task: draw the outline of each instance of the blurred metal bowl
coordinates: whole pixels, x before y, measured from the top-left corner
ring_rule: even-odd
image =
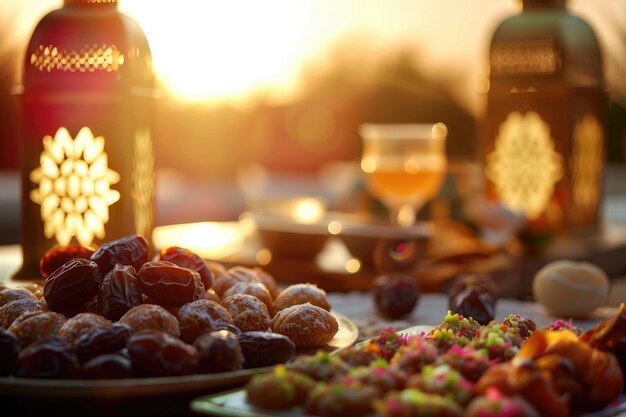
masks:
[[[293,258],[303,260],[314,259],[325,245],[330,235],[328,231],[327,222],[321,220],[311,223],[300,223],[288,217],[264,213],[255,212],[248,214],[254,223],[259,237],[263,246],[271,252],[273,257],[280,257]]]
[[[415,265],[417,261],[424,256],[433,233],[430,225],[422,223],[409,227],[403,227],[396,225],[372,222],[358,222],[345,220],[336,220],[340,225],[340,232],[336,235],[344,244],[352,256],[358,259],[364,265],[387,271],[409,269]]]

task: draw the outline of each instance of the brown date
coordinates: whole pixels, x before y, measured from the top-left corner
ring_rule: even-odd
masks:
[[[117,354],[105,354],[93,358],[84,364],[80,374],[83,379],[120,379],[133,377],[133,370],[132,363],[129,359]]]
[[[176,376],[192,374],[197,370],[197,352],[195,348],[166,333],[153,330],[144,330],[132,335],[128,341],[127,348],[136,371],[142,376],[150,377],[171,376]]]
[[[30,345],[19,353],[18,360],[18,369],[15,375],[21,377],[40,378],[69,378],[74,377],[78,369],[78,361],[68,342],[57,336],[48,336]]]
[[[134,268],[129,265],[116,264],[114,268],[106,275],[102,281],[98,294],[98,303],[101,314],[111,320],[117,320],[133,307],[142,304],[143,300],[140,283],[137,278],[137,274]]]
[[[170,262],[164,261],[157,261],[153,262],[148,262],[143,265],[138,276],[142,291],[148,297],[162,304],[179,307],[187,303],[205,298],[205,290],[198,273],[187,268],[180,267]]]
[[[20,349],[19,343],[16,337],[11,333],[4,329],[0,329],[0,376],[5,376],[13,374],[17,368],[17,360]]]
[[[386,274],[377,278],[377,286],[374,291],[374,299],[378,312],[385,317],[393,319],[398,319],[411,313],[415,307],[419,299],[419,289],[414,279],[410,276],[397,273],[392,274]]]
[[[199,373],[227,372],[242,369],[244,361],[244,357],[236,335],[226,330],[220,330],[202,334],[194,341],[193,346],[197,349],[199,357],[198,370]]]
[[[79,362],[83,363],[97,356],[114,353],[125,348],[128,340],[131,334],[131,328],[122,324],[114,324],[109,326],[94,328],[82,334],[74,343],[74,348]]]
[[[179,247],[173,246],[161,251],[159,258],[162,261],[169,261],[179,266],[193,270],[199,273],[202,283],[207,291],[213,284],[213,275],[204,260],[199,256],[190,250]]]
[[[454,314],[458,313],[462,316],[472,318],[482,325],[486,325],[495,318],[495,307],[496,301],[494,296],[479,286],[467,286],[454,297],[449,300],[449,309]]]
[[[97,294],[101,279],[97,264],[89,260],[81,258],[77,258],[69,261],[64,264],[48,277],[44,285],[44,297],[50,309],[54,311],[70,315],[76,312],[77,307],[83,305]]]
[[[245,359],[244,368],[253,368],[273,365],[286,362],[295,356],[295,344],[286,336],[280,334],[267,332],[252,331],[250,332],[241,332],[237,337]]]
[[[43,278],[45,279],[53,273],[57,269],[70,260],[77,258],[83,258],[88,259],[93,255],[94,251],[93,249],[79,245],[70,245],[66,246],[59,246],[49,249],[42,257],[40,261],[40,272]]]
[[[150,247],[148,242],[142,235],[131,235],[115,240],[111,241],[103,245],[92,255],[90,259],[98,264],[102,276],[104,276],[112,270],[116,264],[128,265],[132,266],[138,271],[144,263],[148,261],[150,254]]]

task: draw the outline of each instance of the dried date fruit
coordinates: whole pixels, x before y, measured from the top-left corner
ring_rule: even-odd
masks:
[[[109,326],[93,328],[82,334],[74,343],[74,348],[79,362],[83,363],[97,356],[108,354],[112,354],[125,348],[131,333],[130,327],[122,324],[114,324]]]
[[[189,250],[181,247],[172,246],[161,251],[159,258],[162,261],[169,261],[181,267],[187,268],[198,272],[205,289],[208,290],[213,284],[213,274],[205,262],[200,256]]]
[[[133,377],[133,368],[132,363],[129,359],[117,354],[105,354],[93,358],[86,362],[83,366],[80,374],[82,378],[91,380],[98,379],[121,379]]]
[[[148,242],[142,235],[130,235],[119,239],[108,242],[102,246],[92,255],[90,259],[98,264],[103,277],[112,270],[116,264],[128,265],[133,266],[134,270],[139,270],[144,263],[148,261],[150,254],[150,247]]]
[[[134,366],[139,375],[147,377],[176,376],[192,374],[197,370],[197,352],[195,348],[168,334],[163,332],[152,330],[144,330],[132,335],[128,341],[127,348],[132,360]]]
[[[79,368],[77,359],[68,342],[57,336],[52,335],[39,340],[22,350],[18,356],[18,369],[15,375],[21,377],[40,378],[73,378]]]
[[[102,315],[111,320],[119,320],[127,311],[136,306],[142,304],[143,300],[140,283],[137,278],[137,274],[134,268],[129,265],[116,264],[114,268],[105,276],[101,284],[98,294],[98,304]]]
[[[496,296],[496,286],[494,280],[488,275],[473,274],[471,275],[462,275],[456,278],[448,293],[449,299],[455,298],[461,292],[470,286],[479,288],[482,292],[486,292],[490,294],[494,297]]]
[[[376,307],[379,313],[384,316],[391,319],[398,319],[411,313],[417,304],[419,297],[419,289],[414,279],[408,275],[398,274],[386,274],[377,278],[377,285],[374,291],[374,298]]]
[[[243,332],[237,336],[241,348],[245,359],[244,364],[244,368],[253,368],[273,365],[287,362],[292,359],[295,353],[295,345],[293,341],[286,336],[276,333],[255,331],[253,332]]]
[[[78,306],[81,306],[97,295],[101,279],[97,264],[89,260],[81,258],[77,258],[69,261],[64,264],[48,277],[44,285],[44,297],[50,309],[54,311],[70,315],[76,312]]]
[[[187,303],[205,298],[205,290],[198,273],[187,268],[180,267],[170,262],[164,261],[146,262],[139,272],[138,278],[141,286],[142,292],[150,298],[164,304],[179,307]]]
[[[235,371],[243,368],[244,357],[236,335],[226,330],[221,330],[202,334],[194,341],[193,346],[198,350],[198,373],[209,373]]]
[[[95,251],[93,249],[79,245],[70,245],[66,246],[59,246],[49,249],[42,257],[39,264],[41,276],[46,279],[57,269],[72,259],[79,258],[89,259]]]
[[[486,325],[495,318],[495,299],[493,295],[476,286],[469,286],[464,289],[455,297],[449,300],[449,308],[452,313],[472,318],[482,325]]]
[[[7,376],[13,374],[17,368],[17,360],[20,349],[20,345],[16,337],[11,333],[4,329],[0,329],[0,376]]]

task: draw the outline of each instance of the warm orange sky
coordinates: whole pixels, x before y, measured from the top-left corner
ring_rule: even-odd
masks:
[[[459,88],[462,98],[470,108],[475,108],[476,98],[474,83],[480,76],[490,36],[497,23],[504,17],[517,11],[517,3],[513,0],[279,0],[252,1],[234,0],[223,2],[200,0],[157,1],[153,0],[120,0],[120,9],[135,18],[146,32],[154,57],[155,69],[170,97],[186,101],[214,101],[225,100],[242,103],[253,93],[264,92],[277,99],[287,99],[295,92],[299,75],[304,65],[314,64],[327,48],[339,39],[355,35],[368,40],[366,47],[378,55],[399,44],[414,45],[421,59],[430,63],[429,68],[435,72],[450,67],[467,71],[467,80]],[[570,10],[588,20],[602,42],[623,57],[626,49],[626,0],[569,0]],[[61,5],[60,0],[1,0],[0,16],[17,23],[10,38],[2,40],[2,44],[24,45],[35,24],[44,13]],[[618,85],[624,78],[608,67],[608,78]],[[623,39],[617,38],[618,26]]]

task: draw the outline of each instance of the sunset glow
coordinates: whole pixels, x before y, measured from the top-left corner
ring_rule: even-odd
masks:
[[[242,95],[251,91],[261,91],[271,89],[289,89],[296,72],[294,66],[298,65],[304,52],[303,47],[306,43],[308,9],[301,2],[281,1],[274,7],[270,7],[264,2],[245,2],[241,1],[219,2],[179,0],[175,6],[162,7],[154,2],[138,1],[124,2],[121,9],[139,21],[150,42],[155,69],[164,86],[176,98],[191,101],[213,100]]]
[[[471,107],[484,77],[484,63],[488,41],[497,23],[505,17],[518,11],[519,0],[473,0],[469,2],[454,0],[397,0],[391,3],[381,0],[343,0],[339,2],[331,0],[269,0],[261,2],[238,0],[215,2],[203,0],[178,0],[174,2],[146,0],[119,0],[119,9],[136,20],[148,38],[153,55],[155,70],[164,94],[180,102],[244,102],[254,95],[287,100],[306,82],[303,74],[314,67],[334,64],[327,51],[346,38],[357,39],[355,46],[381,59],[396,46],[403,45],[415,50],[415,55],[426,71],[435,75],[452,70],[466,71],[468,76],[457,89],[458,96]],[[3,0],[0,4],[0,15],[13,26],[6,34],[3,48],[23,51],[35,24],[48,12],[62,5],[62,0]],[[626,0],[569,0],[568,7],[575,14],[581,16],[590,23],[603,43],[615,47],[622,44],[616,27],[626,24],[622,11]],[[626,88],[616,67],[609,65],[607,71],[608,81],[620,89]],[[615,21],[606,23],[609,16]]]

